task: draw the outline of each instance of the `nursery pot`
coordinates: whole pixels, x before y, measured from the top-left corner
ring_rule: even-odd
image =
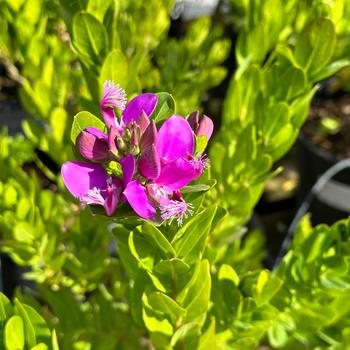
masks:
[[[310,207],[311,220],[314,225],[321,223],[333,224],[337,220],[345,218],[350,214],[350,169],[345,169],[336,175],[316,194]],[[306,138],[304,134],[300,132],[297,144],[297,150],[296,154],[298,170],[300,175],[300,179],[298,191],[298,201],[300,205],[312,187],[320,176],[329,168],[339,161],[335,156],[316,145]]]
[[[1,127],[6,126],[10,135],[14,135],[22,132],[22,125],[21,127],[22,122],[28,115],[16,100],[12,100],[8,101],[2,101],[0,104],[0,123]]]
[[[10,297],[12,296],[16,287],[26,285],[22,277],[23,272],[28,271],[23,268],[15,264],[7,254],[0,254],[0,291]],[[22,132],[22,128],[21,126],[22,122],[28,115],[21,106],[17,100],[16,100],[11,96],[6,100],[0,102],[0,126],[2,127],[6,126],[8,130],[9,135],[15,135]]]

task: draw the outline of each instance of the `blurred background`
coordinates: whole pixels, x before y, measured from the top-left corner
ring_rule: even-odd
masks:
[[[310,96],[311,107],[301,131],[285,137],[296,143],[287,153],[276,156],[273,168],[278,174],[266,181],[261,198],[249,215],[251,228],[260,230],[267,243],[268,253],[264,263],[271,267],[291,221],[313,184],[331,166],[350,155],[349,133],[350,125],[350,71],[349,65],[350,33],[350,6],[347,1],[207,0],[169,0],[131,1],[1,0],[0,5],[0,121],[2,128],[0,141],[2,210],[0,226],[6,247],[2,262],[6,277],[5,288],[9,295],[18,281],[12,280],[14,263],[24,266],[36,255],[26,248],[24,244],[38,238],[27,222],[29,217],[34,226],[45,222],[62,227],[64,219],[69,216],[63,208],[68,195],[63,191],[59,171],[62,162],[75,157],[69,136],[73,115],[84,108],[98,115],[98,104],[103,80],[110,79],[121,84],[130,97],[142,91],[169,91],[177,102],[177,113],[185,115],[194,110],[200,110],[214,119],[217,134],[227,115],[236,113],[231,105],[243,105],[236,97],[235,83],[249,66],[259,67],[262,71],[281,53],[283,45],[294,45],[299,34],[316,16],[333,20],[337,37],[334,47],[334,60],[327,73],[310,81],[316,88]],[[347,216],[350,209],[350,170],[345,170],[333,179],[316,195],[310,210],[312,223],[330,223]],[[39,198],[47,208],[44,218],[38,219],[22,195],[26,192],[38,197],[40,189],[47,190],[45,199]],[[249,100],[251,92],[259,89],[260,80],[252,77],[251,86],[244,85],[239,98]],[[60,212],[62,219],[52,223],[48,217]],[[15,242],[9,240],[13,224],[16,223]],[[90,46],[85,42],[88,28],[91,32]],[[276,78],[276,84],[283,84],[283,74]],[[62,198],[52,199],[51,193],[61,193]],[[77,209],[72,203],[70,208],[73,212]],[[232,126],[232,134],[238,128]]]

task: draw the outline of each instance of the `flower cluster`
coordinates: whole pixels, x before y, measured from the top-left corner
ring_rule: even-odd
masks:
[[[158,131],[155,121],[150,118],[157,105],[158,99],[157,94],[147,93],[141,94],[127,103],[125,91],[110,81],[104,83],[104,91],[100,104],[100,108],[106,127],[106,133],[90,126],[81,132],[77,139],[77,145],[82,156],[91,162],[70,161],[63,164],[61,172],[65,185],[73,196],[79,199],[82,204],[103,206],[107,215],[112,216],[115,212],[118,204],[128,202],[133,210],[142,218],[161,221],[166,220],[173,221],[175,218],[180,226],[187,215],[192,213],[192,205],[184,201],[180,190],[193,180],[198,178],[208,164],[208,160],[201,154],[195,154],[195,136],[205,135],[209,141],[213,131],[213,124],[210,118],[204,116],[199,120],[198,112],[193,113],[186,119],[178,115],[173,115],[163,123]],[[120,123],[116,115],[115,109],[121,112]]]

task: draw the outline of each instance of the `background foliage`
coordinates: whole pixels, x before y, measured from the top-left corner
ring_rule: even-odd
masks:
[[[265,181],[278,172],[273,166],[291,147],[306,116],[318,81],[330,76],[348,64],[349,7],[346,1],[301,1],[263,0],[231,1],[241,20],[234,22],[238,32],[235,55],[238,67],[230,81],[223,107],[222,124],[209,148],[211,167],[199,180],[207,192],[187,193],[185,199],[195,204],[195,213],[181,228],[164,224],[157,227],[148,222],[110,221],[76,205],[62,188],[60,177],[45,165],[35,149],[44,151],[58,164],[74,157],[70,139],[72,116],[83,108],[97,115],[102,82],[112,78],[126,88],[129,97],[142,91],[168,91],[174,96],[164,99],[164,108],[184,115],[201,106],[204,93],[224,79],[227,70],[223,66],[231,45],[221,25],[208,18],[201,18],[189,24],[181,38],[169,37],[171,1],[86,1],[2,0],[1,7],[0,55],[9,75],[18,82],[20,103],[32,115],[22,124],[26,136],[9,137],[4,130],[0,142],[0,219],[1,251],[10,255],[17,265],[25,267],[24,278],[36,282],[30,287],[17,291],[13,304],[0,295],[0,344],[6,349],[58,349],[96,349],[255,349],[262,344],[277,349],[347,349],[349,342],[349,222],[344,220],[329,227],[325,225],[312,228],[305,217],[295,235],[293,243],[280,265],[272,271],[263,268],[264,238],[259,231],[248,232],[246,224],[263,190]]]

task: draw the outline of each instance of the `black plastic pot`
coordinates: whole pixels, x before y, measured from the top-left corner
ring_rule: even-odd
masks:
[[[319,193],[317,193],[310,207],[311,218],[314,225],[321,223],[333,224],[336,221],[348,217],[350,212],[350,168],[342,171],[329,181]],[[311,142],[301,132],[297,142],[297,153],[296,151],[297,164],[300,176],[300,180],[298,192],[298,201],[301,203],[317,180],[325,171],[339,161],[335,156],[327,152]]]
[[[13,297],[12,296],[14,292],[15,288],[21,284],[21,272],[19,268],[11,259],[8,255],[3,254],[0,258],[1,260],[1,273],[2,277],[1,290],[3,293],[9,297]]]
[[[22,128],[21,125],[24,118],[28,117],[28,115],[23,109],[20,105],[19,102],[12,98],[6,101],[2,101],[0,104],[0,128],[7,127],[9,135],[14,135],[22,132]],[[8,255],[2,254],[0,257],[0,291],[4,293],[10,297],[12,296],[16,287],[24,284],[21,276],[22,276],[24,269],[18,266],[12,261]]]

